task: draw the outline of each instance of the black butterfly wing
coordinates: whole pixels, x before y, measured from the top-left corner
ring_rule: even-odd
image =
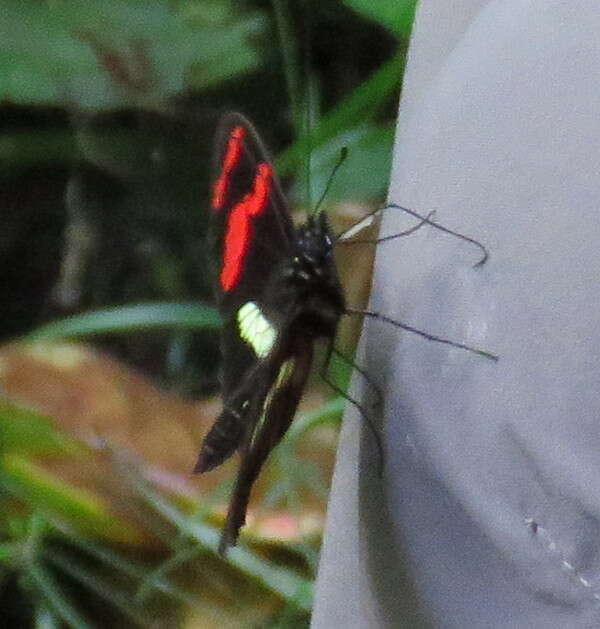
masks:
[[[247,439],[256,423],[260,410],[255,400],[260,397],[264,401],[266,393],[260,393],[269,384],[268,377],[264,370],[262,363],[256,361],[236,391],[224,401],[224,408],[205,437],[194,469],[194,473],[203,473],[211,470],[218,466],[231,456]]]
[[[304,389],[311,365],[313,351],[310,342],[294,348],[293,356],[282,361],[276,359],[273,364],[265,363],[265,373],[258,375],[257,380],[265,376],[269,381],[269,386],[265,388],[260,381],[252,384],[257,385],[254,391],[261,391],[252,402],[258,412],[259,423],[252,428],[236,480],[219,546],[219,553],[224,554],[229,546],[235,545],[241,528],[245,523],[247,508],[252,487],[269,454],[279,442],[289,427],[293,418]]]
[[[223,361],[222,386],[224,409],[205,438],[195,470],[201,473],[216,467],[240,447],[263,409],[250,405],[249,400],[265,399],[270,385],[269,369],[260,364],[263,358],[241,334],[240,313],[242,308],[256,304],[259,313],[266,286],[272,273],[284,259],[289,258],[294,231],[288,207],[263,146],[250,123],[239,114],[228,114],[221,122],[217,136],[216,165],[212,192],[210,244],[215,267],[217,301],[224,321],[221,339],[221,349]]]
[[[246,303],[260,301],[271,273],[282,260],[289,257],[294,230],[287,204],[266,152],[251,124],[242,115],[233,113],[222,118],[217,135],[216,162],[211,202],[211,228],[210,233],[211,257],[216,263],[215,268],[217,301],[224,321],[222,337],[222,389],[225,403],[240,385],[256,360],[255,354],[244,340],[240,338],[236,319],[239,309]]]

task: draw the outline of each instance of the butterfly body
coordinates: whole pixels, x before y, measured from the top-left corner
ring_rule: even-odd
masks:
[[[239,530],[243,526],[251,488],[269,454],[288,429],[297,408],[311,367],[314,342],[320,338],[333,340],[339,320],[345,310],[345,301],[333,258],[332,241],[324,214],[312,215],[303,226],[294,227],[288,208],[265,151],[250,124],[239,114],[224,117],[218,137],[217,168],[213,185],[211,246],[215,267],[217,301],[224,323],[221,342],[223,361],[222,385],[223,410],[204,439],[195,471],[205,472],[219,465],[237,451],[241,453],[241,461],[220,545],[221,553],[236,542]]]

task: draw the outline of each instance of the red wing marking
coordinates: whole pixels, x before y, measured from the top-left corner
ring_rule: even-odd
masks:
[[[214,184],[212,199],[212,210],[219,210],[222,208],[230,181],[231,172],[239,161],[243,146],[243,141],[247,130],[243,126],[239,125],[232,128],[230,133],[219,176]]]
[[[238,281],[242,271],[245,257],[251,242],[251,226],[252,218],[262,213],[267,206],[272,180],[272,169],[267,163],[260,163],[257,168],[252,191],[246,194],[240,202],[233,207],[229,214],[224,242],[223,264],[220,275],[220,282],[222,289],[226,292],[234,288]],[[229,147],[226,156],[229,156]]]

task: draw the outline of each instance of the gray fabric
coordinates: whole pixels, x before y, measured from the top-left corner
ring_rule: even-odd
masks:
[[[365,328],[362,364],[384,384],[386,399],[382,422],[387,462],[383,481],[374,472],[372,440],[351,408],[345,419],[317,587],[314,629],[427,626],[446,629],[600,628],[600,353],[599,301],[600,261],[600,7],[596,1],[516,0],[443,2],[422,0],[414,31],[399,118],[390,200],[423,212],[435,209],[438,222],[483,241],[492,252],[486,267],[474,269],[479,253],[474,247],[428,228],[379,248],[372,307],[434,333],[498,353],[499,364],[370,321]],[[389,210],[381,233],[395,233],[408,223],[400,211]],[[421,624],[412,590],[427,624]]]

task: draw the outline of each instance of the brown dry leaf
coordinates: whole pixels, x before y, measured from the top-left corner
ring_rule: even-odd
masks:
[[[371,280],[376,248],[374,244],[354,244],[336,246],[335,253],[336,264],[345,295],[347,305],[357,309],[365,308],[368,302],[371,290]],[[350,228],[364,217],[373,208],[367,208],[363,205],[345,203],[336,205],[332,220],[336,233],[342,232]],[[362,319],[357,316],[343,318],[339,329],[336,346],[341,350],[347,352],[353,350],[359,337],[362,326]],[[362,241],[376,238],[377,226],[371,225],[360,232],[352,239]]]
[[[219,412],[220,404],[216,399],[205,402],[187,402],[156,388],[152,383],[116,361],[86,345],[63,342],[10,343],[0,349],[0,388],[8,398],[50,417],[68,434],[97,448],[91,457],[72,459],[45,458],[42,463],[49,471],[74,486],[90,490],[105,499],[114,513],[154,537],[156,523],[143,505],[124,476],[123,467],[115,464],[115,452],[133,453],[140,474],[190,508],[236,471],[237,461],[233,460],[205,475],[195,478],[191,473],[202,438]],[[318,535],[322,529],[325,505],[308,492],[301,492],[301,509],[294,513],[261,507],[261,497],[275,478],[276,466],[271,465],[262,476],[253,495],[248,515],[248,531],[259,537],[296,541],[307,534]],[[336,430],[324,427],[313,431],[301,449],[324,471],[326,480],[332,467]],[[314,391],[306,396],[305,404],[314,407],[324,398]],[[224,502],[216,508],[217,513],[224,515],[227,506]],[[103,440],[109,447],[96,447]]]

